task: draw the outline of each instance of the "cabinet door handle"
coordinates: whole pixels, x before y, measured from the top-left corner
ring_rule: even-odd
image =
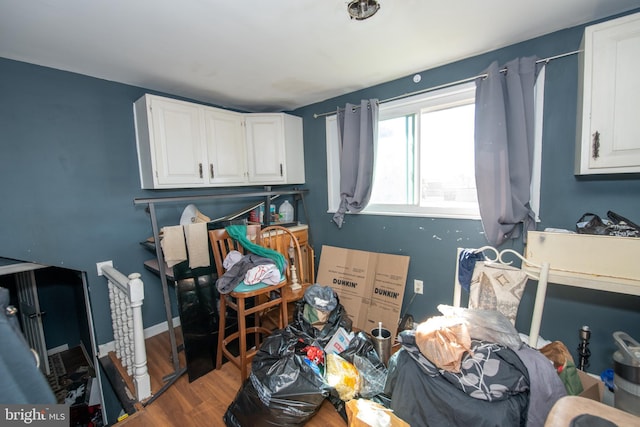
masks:
[[[199,177],[202,178],[203,178],[203,170],[202,163],[199,163]]]
[[[600,141],[600,134],[597,130],[593,135],[592,142],[592,157],[594,160],[598,159],[599,155]]]
[[[210,164],[210,178],[213,179],[214,177],[214,169],[213,164]]]
[[[282,178],[283,174],[283,166],[281,162],[280,164],[280,175]]]

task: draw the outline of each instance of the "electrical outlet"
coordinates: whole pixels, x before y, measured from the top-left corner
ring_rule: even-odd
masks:
[[[102,276],[103,274],[102,270],[102,266],[108,266],[113,267],[113,263],[110,259],[110,261],[107,261],[96,263],[97,268],[97,272],[98,276]]]
[[[415,279],[414,282],[414,292],[417,294],[423,294],[423,282],[424,281]]]

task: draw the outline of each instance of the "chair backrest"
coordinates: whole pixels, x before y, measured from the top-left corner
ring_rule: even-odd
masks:
[[[224,228],[220,229],[209,230],[209,238],[218,276],[221,277],[225,272],[223,264],[224,260],[230,251],[236,250],[242,254],[245,254],[245,249],[234,239],[230,237],[226,230]],[[260,243],[260,225],[247,225],[247,237],[252,241],[256,243]]]
[[[270,226],[263,229],[260,233],[260,245],[276,251],[280,253],[288,260],[289,266],[286,271],[287,283],[292,283],[291,271],[290,267],[292,262],[296,268],[298,280],[301,284],[306,278],[302,276],[304,270],[302,264],[304,261],[299,243],[296,237],[288,228],[280,226]]]

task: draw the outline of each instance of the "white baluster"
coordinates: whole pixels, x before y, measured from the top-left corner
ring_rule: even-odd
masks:
[[[144,334],[141,309],[144,298],[144,289],[143,284],[138,273],[134,273],[129,276],[129,289],[131,301],[133,324],[133,329],[135,336],[134,341],[135,349],[134,353],[135,357],[134,364],[134,380],[138,401],[151,396],[150,383],[147,367],[146,349],[144,343]]]
[[[131,274],[128,278],[111,267],[103,267],[103,271],[108,278],[108,288],[114,338],[115,352],[122,365],[133,378],[137,400],[141,401],[151,396],[150,378],[148,374],[142,315],[141,311],[144,298],[144,289],[143,284],[138,273]]]

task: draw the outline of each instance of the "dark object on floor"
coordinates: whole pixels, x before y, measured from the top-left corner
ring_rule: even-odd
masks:
[[[303,340],[288,327],[277,331],[267,337],[253,359],[250,377],[245,382],[224,415],[225,424],[230,427],[250,426],[254,427],[291,426],[303,426],[318,411],[320,406],[329,393],[328,387],[324,382],[321,374],[306,358],[305,353],[299,350],[312,342]]]
[[[219,297],[215,284],[217,277],[213,268],[200,268],[190,269],[186,261],[177,265],[173,269],[176,282],[176,292],[184,344],[187,371],[189,383],[214,369],[217,351],[218,331],[218,322],[219,318],[217,305]]]

